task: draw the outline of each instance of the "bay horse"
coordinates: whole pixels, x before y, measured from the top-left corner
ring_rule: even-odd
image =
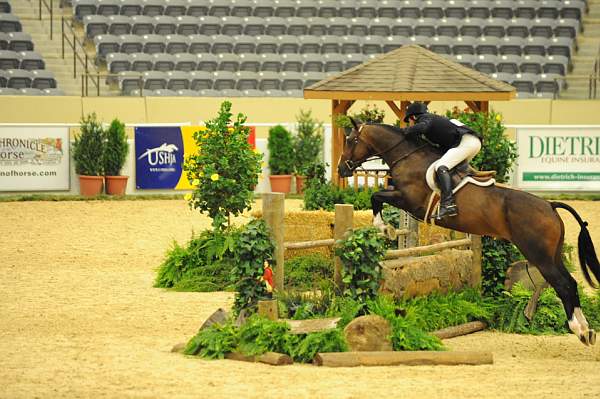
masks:
[[[477,235],[485,235],[508,240],[515,244],[530,263],[536,266],[547,281],[555,290],[563,304],[571,331],[586,345],[594,345],[597,335],[590,327],[581,309],[576,282],[565,267],[561,257],[564,235],[564,226],[556,208],[566,209],[576,218],[581,228],[578,243],[578,255],[585,278],[592,287],[597,288],[590,276],[590,272],[600,282],[600,265],[585,223],[573,208],[564,203],[547,201],[526,192],[496,185],[482,187],[472,184],[467,184],[455,194],[459,212],[458,216],[441,219],[436,224],[446,228]],[[338,165],[338,172],[341,177],[350,177],[355,169],[369,159],[380,158],[389,165],[393,190],[376,191],[371,198],[375,226],[382,227],[381,211],[384,203],[388,203],[407,212],[421,221],[428,218],[429,201],[432,191],[426,181],[426,173],[431,164],[444,154],[420,138],[407,138],[404,134],[404,129],[389,125],[377,124],[357,124],[353,121],[354,128],[346,137],[345,147]]]

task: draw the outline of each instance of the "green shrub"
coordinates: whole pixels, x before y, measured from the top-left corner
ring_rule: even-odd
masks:
[[[233,249],[237,240],[238,230],[231,228],[224,232],[220,231],[205,230],[197,237],[192,237],[185,248],[174,242],[172,249],[168,251],[166,256],[158,271],[154,286],[164,288],[171,288],[178,291],[206,292],[228,290],[232,290],[230,278],[232,266]]]
[[[103,159],[105,150],[104,133],[101,123],[97,119],[96,114],[92,113],[87,116],[82,118],[80,124],[80,133],[75,136],[72,149],[75,166],[75,170],[78,175],[97,176],[102,176],[104,171],[103,168]]]
[[[269,129],[268,140],[269,159],[268,163],[271,175],[287,175],[294,172],[294,148],[291,133],[280,124]]]
[[[105,133],[106,143],[103,160],[103,164],[104,174],[108,176],[118,176],[126,161],[127,155],[129,151],[129,147],[125,130],[125,125],[117,119],[114,119],[108,128]]]
[[[367,299],[374,298],[377,294],[382,277],[382,269],[380,265],[386,250],[384,240],[379,233],[377,229],[370,227],[355,230],[343,240],[336,242],[335,249],[335,254],[340,258],[342,265],[342,280],[344,284],[344,295],[363,301]]]
[[[407,350],[444,350],[443,344],[437,337],[427,334],[423,329],[418,326],[414,318],[403,316],[400,309],[391,296],[380,295],[372,300],[368,300],[367,305],[369,313],[378,315],[386,319],[390,324],[392,331],[391,338],[393,349],[398,351]]]
[[[474,113],[467,109],[461,111],[456,106],[453,110],[445,112],[447,117],[458,119],[474,130],[481,133],[484,137],[483,144],[481,151],[471,162],[473,166],[481,170],[493,170],[497,171],[496,180],[500,182],[506,182],[508,178],[514,162],[517,157],[516,144],[505,135],[506,128],[503,123],[501,115],[492,110],[487,113]]]
[[[191,355],[197,355],[205,358],[214,359],[223,359],[226,354],[234,351],[238,343],[237,330],[231,321],[224,324],[214,324],[203,330],[198,332],[187,344],[184,350],[184,354]]]
[[[312,362],[316,354],[320,352],[343,352],[349,350],[341,328],[312,333],[302,336],[297,336],[297,339],[289,341],[293,344],[289,349],[288,354],[296,361],[305,363]]]
[[[248,142],[249,128],[245,125],[246,117],[240,113],[232,123],[231,102],[225,101],[221,105],[217,118],[206,122],[206,131],[201,130],[194,133],[194,139],[198,147],[197,152],[187,157],[184,163],[183,168],[191,185],[195,187],[191,194],[185,195],[190,207],[208,215],[212,220],[213,228],[222,230],[229,226],[230,215],[237,216],[251,207],[254,197],[254,189],[258,183],[258,176],[261,171],[260,163],[262,155],[254,151]]]
[[[285,263],[285,289],[310,290],[321,285],[322,280],[332,280],[333,276],[333,263],[332,259],[323,255],[318,253],[298,256],[288,260]]]
[[[359,112],[352,115],[353,118],[359,122],[366,123],[383,123],[385,115],[385,112],[374,104],[368,104],[359,111]]]
[[[285,322],[272,321],[254,314],[239,328],[238,337],[239,341],[238,348],[244,355],[259,355],[269,351],[281,353],[289,352],[287,346],[289,327]]]
[[[300,175],[306,175],[310,168],[317,163],[321,154],[323,145],[323,125],[311,116],[311,111],[301,111],[297,118],[297,134],[294,138],[293,142],[294,146],[294,155],[295,171]]]

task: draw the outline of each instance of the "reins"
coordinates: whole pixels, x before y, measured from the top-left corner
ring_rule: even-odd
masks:
[[[384,151],[377,152],[376,154],[365,157],[357,161],[354,161],[349,159],[345,161],[346,166],[351,170],[354,170],[359,167],[365,162],[378,159],[383,159],[384,155],[390,152],[405,142],[407,138],[404,138],[390,148],[389,148]],[[391,163],[389,166],[390,172],[396,164],[408,157],[414,153],[426,147],[429,144],[425,143],[419,146],[418,146],[407,153],[403,155]],[[366,144],[369,148],[374,149],[372,145],[361,138],[360,135],[362,129],[364,125],[361,125],[358,131],[359,135],[355,139],[361,141]]]

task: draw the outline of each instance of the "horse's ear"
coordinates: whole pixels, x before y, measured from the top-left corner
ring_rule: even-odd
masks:
[[[357,131],[359,128],[355,120],[351,117],[349,117],[350,120],[353,126]]]

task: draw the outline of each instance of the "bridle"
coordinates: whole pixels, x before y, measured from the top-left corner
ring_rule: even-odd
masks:
[[[405,142],[407,139],[405,137],[391,147],[383,151],[377,152],[374,154],[355,161],[351,159],[349,159],[344,162],[346,166],[352,171],[356,170],[359,167],[365,162],[378,159],[383,159],[384,155],[390,152]],[[374,151],[377,150],[372,145],[360,137],[364,124],[363,124],[357,129],[357,134],[352,145],[353,145],[350,156],[352,158],[355,147],[359,141],[364,143],[369,148]],[[404,154],[390,164],[388,169],[392,170],[395,165],[412,154],[426,147],[428,143],[424,143],[409,151],[408,153]]]

